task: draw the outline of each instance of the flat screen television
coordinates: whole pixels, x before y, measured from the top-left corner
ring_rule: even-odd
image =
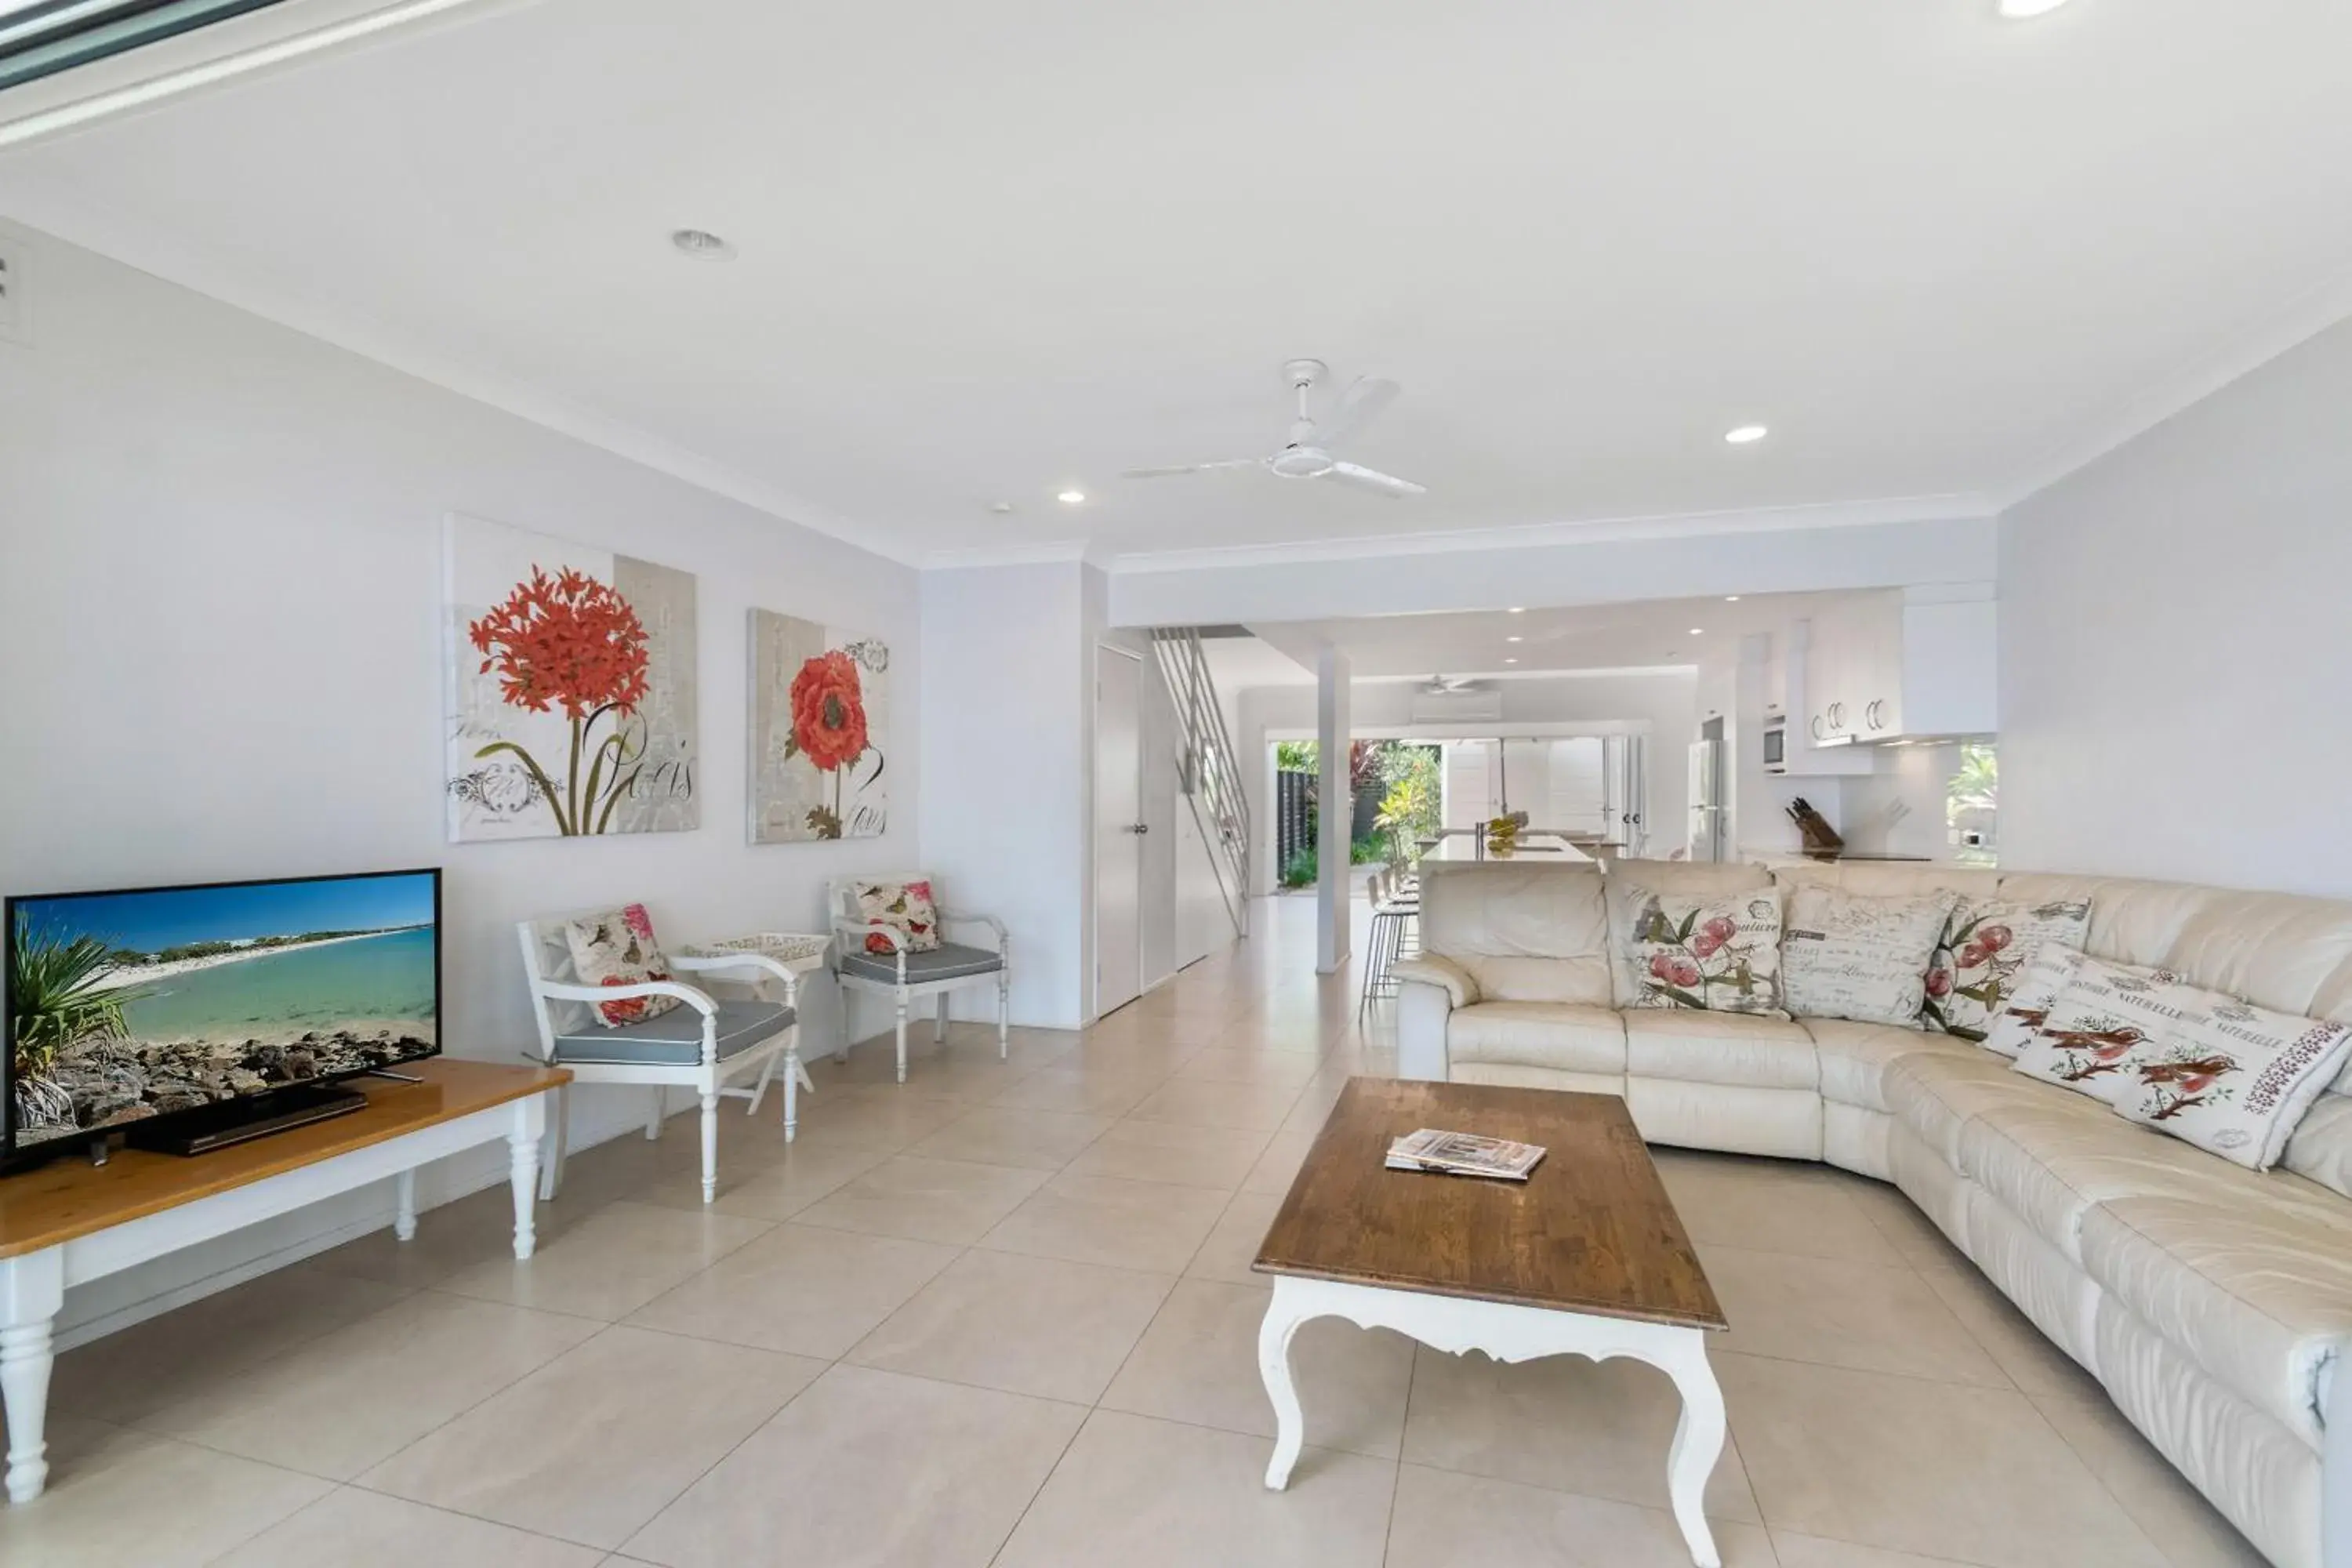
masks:
[[[5,899],[5,1140],[0,1160],[16,1166],[121,1131],[144,1146],[181,1148],[232,1140],[220,1130],[304,1121],[288,1108],[326,1103],[322,1089],[338,1080],[438,1054],[440,1005],[440,871],[426,869]]]

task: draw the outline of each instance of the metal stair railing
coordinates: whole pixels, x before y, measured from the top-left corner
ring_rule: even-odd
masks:
[[[1242,768],[1217,700],[1213,681],[1196,627],[1160,627],[1150,633],[1160,671],[1177,715],[1181,741],[1178,761],[1180,788],[1189,801],[1210,856],[1221,893],[1238,934],[1248,934],[1249,863],[1254,838]]]

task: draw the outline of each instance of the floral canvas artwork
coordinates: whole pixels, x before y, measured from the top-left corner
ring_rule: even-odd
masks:
[[[689,574],[593,547],[467,517],[451,517],[447,531],[448,692],[445,783],[451,839],[457,842],[687,830],[698,826],[695,580]]]
[[[884,642],[772,611],[751,611],[750,728],[750,838],[754,844],[880,837],[887,826],[888,647]]]

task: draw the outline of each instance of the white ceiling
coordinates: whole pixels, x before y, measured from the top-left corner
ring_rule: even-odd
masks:
[[[2352,266],[2352,115],[2343,111],[2352,7],[2329,0],[2086,0],[2031,24],[1998,21],[1990,0],[1202,0],[1152,7],[1065,0],[876,0],[852,6],[737,0],[542,0],[252,78],[0,155],[0,211],[489,395],[908,559],[1084,539],[1097,554],[1942,496],[1961,510],[2027,487],[2126,429],[2334,290]],[[1297,353],[1402,381],[1404,396],[1349,455],[1430,487],[1407,502],[1250,472],[1140,485],[1117,470],[1269,450],[1287,418],[1277,363]],[[666,240],[682,225],[719,231],[741,250],[730,265],[687,261]],[[1722,431],[1754,419],[1772,438],[1730,449]]]
[[[1510,679],[1564,672],[1622,672],[1688,666],[1733,657],[1743,635],[1783,631],[1795,619],[1811,617],[1848,595],[1810,594],[1666,600],[1565,608],[1529,607],[1521,613],[1485,612],[1360,617],[1254,625],[1251,629],[1294,670],[1326,645],[1345,653],[1354,679],[1425,679],[1434,674]]]

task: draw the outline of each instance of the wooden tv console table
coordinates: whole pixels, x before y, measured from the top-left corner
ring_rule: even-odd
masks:
[[[189,1158],[121,1149],[102,1166],[73,1154],[0,1182],[0,1399],[5,1399],[7,1444],[6,1491],[11,1504],[26,1504],[40,1495],[47,1479],[44,1420],[54,1355],[51,1328],[67,1289],[388,1177],[395,1182],[395,1234],[404,1242],[416,1232],[415,1171],[425,1163],[484,1143],[509,1143],[515,1257],[528,1259],[534,1247],[533,1203],[550,1091],[571,1080],[569,1071],[440,1058],[400,1068],[424,1081],[352,1080],[370,1100],[365,1110]]]

